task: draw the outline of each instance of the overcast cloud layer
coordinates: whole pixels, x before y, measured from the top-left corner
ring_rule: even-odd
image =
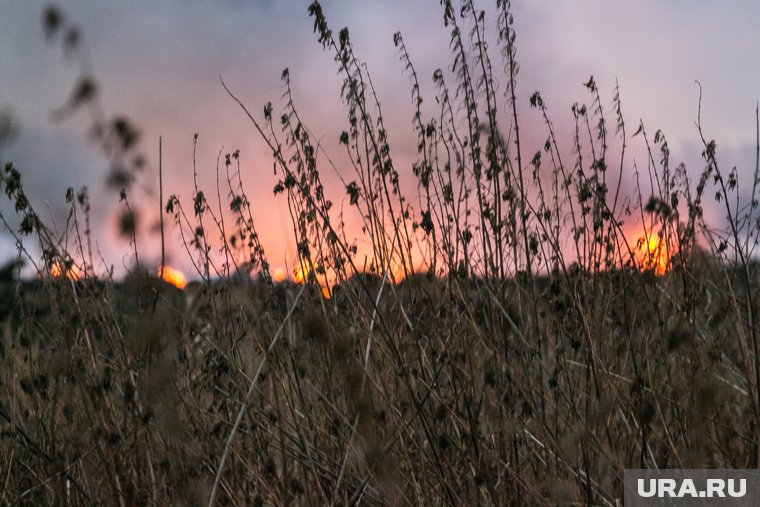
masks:
[[[282,69],[289,67],[298,107],[312,131],[330,148],[345,127],[345,113],[339,99],[340,79],[331,56],[320,49],[307,14],[308,1],[240,0],[147,0],[127,1],[58,2],[65,16],[81,28],[108,113],[125,113],[142,129],[142,147],[153,171],[158,167],[158,137],[163,136],[165,189],[188,201],[192,193],[192,134],[199,133],[197,160],[202,184],[212,188],[218,152],[240,149],[249,193],[264,245],[274,266],[293,260],[293,248],[283,241],[289,218],[283,203],[273,198],[272,161],[253,128],[219,84],[220,75],[253,112],[259,112],[268,100],[280,105]],[[651,133],[660,128],[667,134],[675,162],[685,161],[694,171],[701,168],[699,141],[694,124],[697,116],[698,80],[703,86],[703,120],[708,136],[716,138],[726,166],[737,165],[745,179],[754,167],[755,106],[760,93],[759,3],[748,0],[727,4],[711,1],[641,1],[637,2],[514,0],[520,66],[520,105],[529,116],[527,101],[533,90],[540,90],[561,130],[571,126],[570,104],[588,99],[582,85],[593,73],[609,106],[617,78],[631,134],[641,118]],[[82,114],[61,125],[50,122],[50,112],[65,102],[77,75],[56,47],[44,41],[40,17],[46,2],[34,0],[0,2],[0,106],[10,106],[21,128],[19,138],[4,155],[22,170],[29,197],[52,218],[64,213],[64,189],[89,186],[96,218],[95,237],[106,259],[120,270],[129,248],[115,237],[114,226],[117,196],[102,186],[108,163],[87,140],[87,124]],[[401,30],[432,104],[431,73],[450,64],[449,37],[438,1],[407,0],[361,1],[322,1],[332,29],[349,26],[358,56],[368,63],[391,130],[391,147],[400,171],[408,172],[415,152],[411,132],[410,86],[392,42],[393,33]],[[0,240],[0,260],[14,254],[13,244],[4,234]],[[179,264],[188,267],[180,248],[170,249]],[[150,254],[157,255],[155,240],[144,245]],[[341,201],[341,187],[335,186],[333,199]],[[5,201],[0,209],[7,214],[9,207]],[[544,134],[535,133],[536,144]],[[494,10],[481,1],[476,5]]]

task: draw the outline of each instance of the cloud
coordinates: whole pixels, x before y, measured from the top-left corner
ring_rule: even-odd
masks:
[[[289,218],[284,202],[271,196],[275,181],[270,154],[238,107],[226,95],[218,82],[219,75],[256,115],[269,100],[281,111],[283,86],[279,79],[282,68],[290,68],[294,97],[303,119],[335,158],[338,170],[350,175],[336,142],[347,121],[339,95],[341,80],[331,54],[319,47],[306,11],[309,1],[287,2],[231,0],[140,0],[132,2],[107,1],[62,4],[65,15],[79,26],[87,44],[108,113],[125,113],[140,126],[152,187],[157,187],[158,137],[162,136],[165,191],[189,199],[192,193],[192,134],[200,133],[196,162],[201,186],[214,190],[218,152],[242,149],[244,175],[256,213],[262,218],[262,240],[273,257],[280,258],[293,247],[281,245]],[[658,2],[650,0],[622,5],[596,0],[573,2],[514,1],[518,40],[520,110],[526,125],[526,150],[531,152],[542,145],[546,134],[540,118],[526,104],[533,90],[541,90],[566,150],[570,150],[571,103],[590,101],[583,84],[592,73],[598,81],[605,107],[609,105],[617,77],[630,135],[642,118],[650,133],[662,127],[674,147],[684,147],[696,140],[695,122],[698,93],[694,80],[703,83],[703,119],[721,142],[739,146],[755,138],[753,112],[760,76],[760,47],[755,43],[753,21],[760,13],[760,7],[748,1],[730,10],[712,2]],[[41,35],[42,0],[2,3],[0,18],[0,104],[10,104],[23,129],[21,138],[7,155],[28,171],[29,192],[59,209],[65,187],[87,185],[101,202],[100,225],[106,230],[114,208],[100,185],[105,161],[86,139],[86,119],[79,116],[60,126],[49,123],[49,112],[65,102],[77,73]],[[327,0],[322,3],[334,31],[348,25],[358,55],[368,63],[391,135],[391,151],[411,188],[410,167],[416,147],[411,126],[411,85],[392,42],[392,33],[402,31],[423,87],[426,115],[436,114],[432,71],[450,66],[449,30],[442,25],[442,9],[436,4],[400,1],[371,2]],[[494,24],[486,25],[496,70],[503,68],[496,46]],[[326,175],[337,203],[343,198],[341,185],[329,169]],[[505,90],[504,76],[500,74],[500,90]],[[145,241],[155,252],[155,239]],[[482,1],[492,19],[493,8]],[[104,242],[114,240],[104,231]]]

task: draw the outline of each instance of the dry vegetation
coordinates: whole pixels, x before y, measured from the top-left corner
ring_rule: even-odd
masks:
[[[309,8],[319,40],[343,74],[348,129],[339,136],[352,168],[344,173],[347,206],[333,207],[321,179],[316,147],[291,98],[287,71],[283,75],[287,104],[279,119],[268,104],[260,119],[241,105],[270,149],[281,179],[274,189],[288,200],[304,283],[273,283],[254,225],[255,208],[245,194],[237,151],[221,158],[214,200],[197,188],[190,207],[173,196],[164,205],[202,281],[182,292],[137,267],[120,283],[97,273],[86,227],[87,195],[68,193],[72,211],[65,235],[55,235],[41,221],[25,195],[18,170],[7,163],[0,180],[21,217],[21,228],[9,230],[25,243],[37,241],[45,254],[38,260],[20,246],[19,258],[35,265],[42,278],[32,283],[18,280],[15,264],[7,267],[0,290],[0,503],[16,505],[198,505],[363,504],[463,505],[618,504],[624,468],[760,467],[760,372],[758,344],[758,272],[751,253],[758,236],[755,166],[749,203],[739,200],[736,169],[727,174],[718,162],[715,143],[703,138],[705,167],[692,180],[684,167],[671,167],[665,135],[636,132],[648,150],[647,171],[635,199],[620,195],[621,176],[634,170],[624,151],[628,142],[618,94],[614,93],[611,134],[595,81],[587,81],[590,104],[572,107],[576,124],[573,153],[561,153],[546,105],[537,92],[529,101],[545,121],[547,142],[535,154],[520,140],[515,36],[508,1],[497,1],[498,59],[492,61],[483,39],[486,20],[468,0],[455,8],[443,0],[444,23],[451,30],[452,72],[435,72],[438,114],[425,120],[418,77],[399,33],[394,38],[406,74],[411,80],[418,158],[411,169],[418,180],[416,196],[405,198],[367,69],[354,55],[347,29],[334,36],[318,3]],[[368,265],[358,264],[357,237],[342,227],[344,213],[356,212],[363,219],[362,239],[372,246]],[[714,195],[725,207],[727,227],[712,227],[703,220],[702,198]],[[642,244],[628,244],[621,226],[623,220],[641,222]],[[421,257],[428,269],[414,274]]]

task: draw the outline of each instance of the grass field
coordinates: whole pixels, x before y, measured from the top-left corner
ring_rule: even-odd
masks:
[[[66,192],[72,212],[63,236],[47,227],[24,192],[21,169],[8,162],[0,174],[0,186],[15,206],[21,226],[7,228],[19,241],[19,259],[0,271],[0,503],[12,505],[346,505],[620,505],[624,468],[760,468],[759,266],[752,255],[760,231],[756,211],[757,161],[749,183],[721,167],[715,142],[702,136],[704,167],[695,173],[671,165],[665,134],[627,131],[616,89],[608,112],[593,77],[585,84],[590,104],[572,106],[575,128],[572,153],[563,153],[542,95],[533,93],[529,103],[545,121],[547,142],[532,154],[520,139],[515,32],[508,2],[498,1],[498,59],[492,60],[481,39],[486,21],[469,1],[460,12],[442,1],[455,68],[435,75],[437,115],[424,119],[417,75],[400,33],[394,39],[411,87],[418,152],[412,168],[394,166],[379,100],[345,29],[334,35],[318,2],[309,7],[317,36],[343,77],[348,129],[339,135],[351,166],[339,190],[323,187],[319,149],[291,99],[288,72],[283,73],[286,109],[276,114],[269,103],[255,115],[222,83],[269,147],[278,172],[273,191],[288,201],[299,268],[292,282],[273,275],[256,230],[256,208],[246,195],[237,152],[223,156],[216,190],[196,189],[191,204],[172,195],[161,201],[164,217],[195,267],[194,281],[182,290],[156,276],[166,267],[141,265],[135,240],[132,269],[122,281],[100,268],[90,242],[88,195]],[[634,138],[645,145],[647,171],[640,175],[625,153]],[[725,213],[725,222],[710,225],[703,216],[703,200],[714,196]],[[124,235],[134,234],[126,191],[122,192]],[[361,233],[343,227],[343,214],[355,213],[364,224]],[[399,183],[399,171],[411,171],[419,184],[411,192]],[[636,195],[622,195],[621,180],[635,171]],[[33,281],[19,278],[22,261],[38,273]],[[348,206],[333,206],[328,195],[345,194]],[[639,231],[632,241],[623,222]],[[41,257],[23,246],[39,244]],[[356,243],[371,245],[361,256]]]

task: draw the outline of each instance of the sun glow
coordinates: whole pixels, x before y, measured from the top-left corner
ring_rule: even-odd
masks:
[[[306,280],[308,276],[310,271],[309,267],[305,265],[302,265],[295,268],[293,273],[294,277],[294,281],[298,284],[302,284]]]
[[[288,277],[286,268],[278,267],[272,271],[272,280],[277,283],[281,283],[285,281]]]
[[[157,275],[165,281],[181,289],[185,287],[187,283],[187,280],[184,274],[180,271],[170,266],[165,265],[162,273],[161,267],[158,268]]]
[[[636,244],[636,258],[642,271],[652,271],[658,275],[663,275],[667,272],[668,264],[668,258],[667,247],[665,243],[659,235],[654,233],[651,233],[640,236]]]
[[[63,278],[76,281],[80,279],[80,272],[76,265],[72,264],[67,268],[63,266],[60,262],[56,262],[49,268],[50,275],[54,278]]]
[[[297,266],[293,271],[293,281],[298,284],[303,284],[309,279],[311,272],[310,266],[303,264],[305,265]],[[320,279],[319,283],[320,289],[322,296],[326,299],[331,299],[331,287],[325,284],[324,280]],[[275,281],[284,281],[284,276],[282,280],[277,280],[275,276]]]

